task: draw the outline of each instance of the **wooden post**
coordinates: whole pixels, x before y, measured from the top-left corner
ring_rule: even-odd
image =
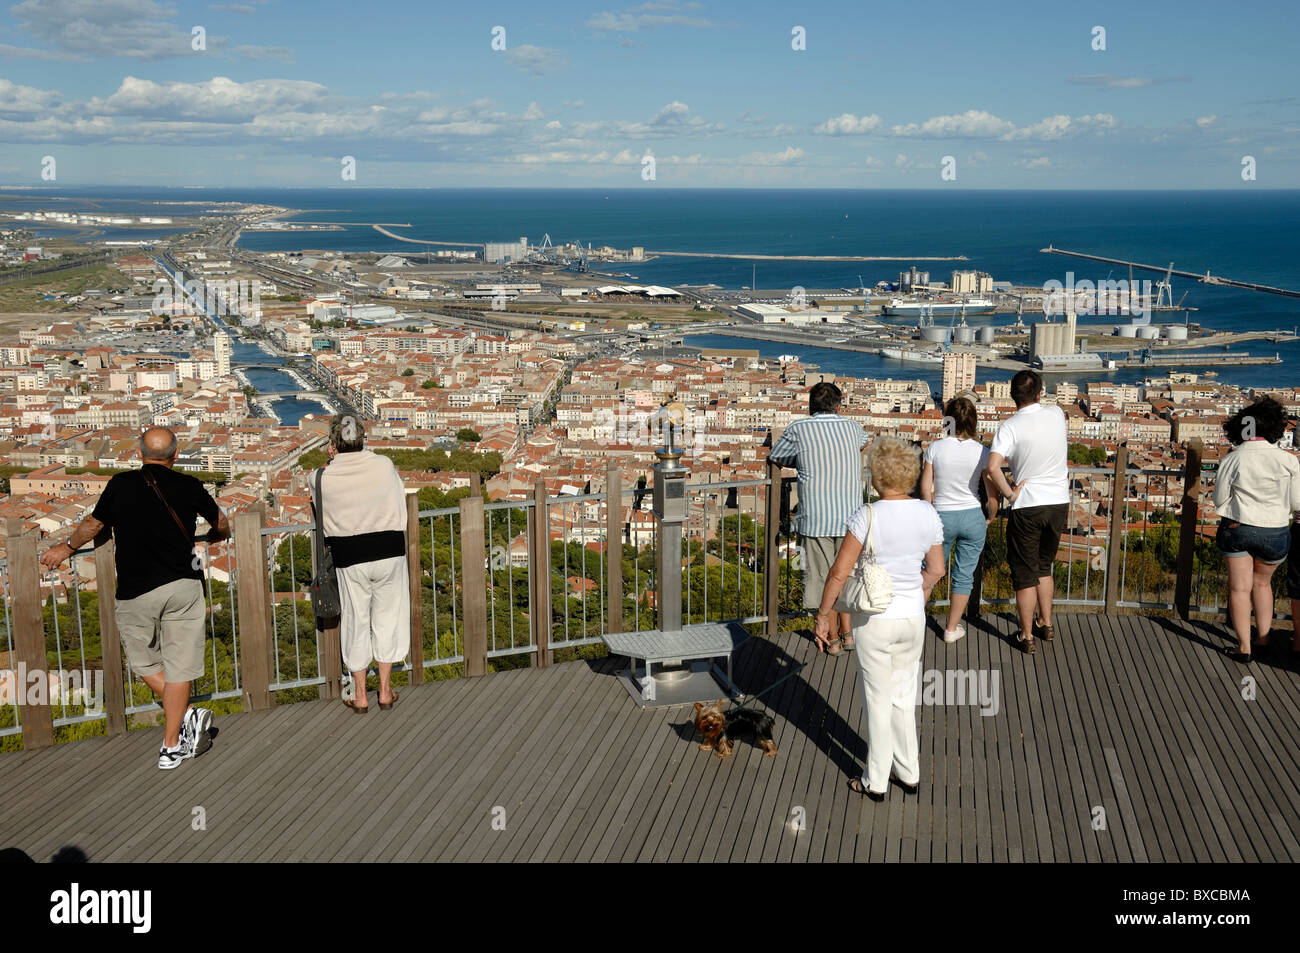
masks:
[[[623,631],[622,554],[622,496],[621,473],[616,463],[612,460],[607,464],[606,477],[606,524],[605,528],[606,544],[606,583],[607,615],[606,631],[610,633]]]
[[[1191,605],[1192,575],[1199,520],[1199,497],[1201,486],[1201,471],[1203,452],[1203,444],[1200,438],[1194,438],[1188,443],[1184,472],[1184,484],[1180,512],[1180,536],[1176,570],[1175,607],[1178,614],[1184,621],[1190,617]]]
[[[487,594],[484,575],[486,560],[484,533],[484,504],[481,497],[473,496],[459,501],[461,556],[461,577],[463,640],[466,676],[484,675],[487,671]]]
[[[1105,613],[1113,613],[1121,594],[1121,574],[1123,562],[1123,531],[1126,513],[1126,497],[1128,450],[1126,442],[1121,442],[1118,447],[1114,466],[1107,559],[1107,569],[1104,608]]]
[[[236,558],[236,572],[238,584],[238,604],[241,681],[243,692],[243,706],[246,711],[271,709],[274,705],[274,698],[269,688],[272,669],[270,663],[273,646],[271,612],[265,546],[262,534],[263,512],[259,506],[234,514],[232,521],[232,532]]]
[[[53,742],[52,710],[50,705],[47,664],[46,644],[40,588],[40,571],[35,537],[21,534],[22,521],[12,520],[8,524],[7,554],[9,591],[16,669],[23,668],[27,671],[27,684],[16,684],[19,705],[24,749],[29,750],[51,746]],[[32,705],[26,704],[27,690],[32,684],[33,675],[45,682],[41,687],[44,703]]]
[[[470,476],[470,491],[472,496],[480,496],[482,492],[481,479],[481,474],[477,471],[471,471]]]
[[[764,584],[765,611],[767,617],[765,633],[768,638],[775,638],[779,630],[779,584],[780,562],[778,549],[780,522],[781,473],[783,468],[768,460],[768,481],[766,489]]]
[[[96,548],[94,554],[102,661],[105,683],[105,696],[106,734],[110,736],[125,733],[127,725],[125,712],[126,702],[121,642],[115,619],[115,580],[114,543],[110,541]]]
[[[410,606],[410,662],[411,668],[410,685],[422,684],[424,668],[423,661],[422,567],[421,563],[419,505],[417,493],[407,493],[406,498],[407,517],[406,536],[406,549]]]
[[[547,667],[553,660],[553,653],[550,646],[551,638],[551,583],[549,521],[546,488],[544,481],[537,481],[534,486],[533,497],[534,503],[529,548],[531,570],[530,626],[537,649],[536,662],[537,667]]]

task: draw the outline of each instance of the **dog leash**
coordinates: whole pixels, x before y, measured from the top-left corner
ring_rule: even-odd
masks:
[[[744,702],[734,705],[730,710],[734,711],[744,707],[795,675],[805,667],[809,663],[801,663],[792,670],[764,689],[752,695],[748,696]]]

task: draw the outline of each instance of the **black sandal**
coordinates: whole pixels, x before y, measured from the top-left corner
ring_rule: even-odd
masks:
[[[1248,664],[1252,662],[1252,653],[1243,653],[1232,647],[1223,647],[1221,651],[1224,655],[1237,662],[1244,664]]]
[[[1021,631],[1016,636],[1019,646],[1024,653],[1030,655],[1034,654],[1036,646],[1034,637],[1032,633],[1028,634]]]
[[[891,773],[890,777],[890,781],[900,787],[906,795],[917,795],[919,792],[919,782],[910,784],[901,781],[895,774]]]
[[[864,795],[875,802],[883,802],[885,799],[885,793],[881,792],[875,792],[864,786],[859,778],[852,778],[846,783],[850,790],[857,794]]]

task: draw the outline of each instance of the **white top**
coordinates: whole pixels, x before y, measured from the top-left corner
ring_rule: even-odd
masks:
[[[1020,509],[1038,506],[1069,503],[1067,427],[1064,412],[1057,406],[1035,403],[1024,406],[1000,425],[992,443],[991,452],[1000,454],[1007,460],[1013,476],[1012,485],[1028,480],[1016,500],[1008,505],[1008,509]]]
[[[1300,510],[1300,465],[1295,456],[1264,440],[1247,440],[1226,455],[1220,463],[1213,493],[1213,502],[1220,516],[1251,526],[1275,528],[1288,526],[1292,511]]]
[[[343,537],[383,531],[400,531],[406,529],[406,507],[404,486],[391,459],[368,450],[340,453],[325,467],[323,478],[324,509],[321,515],[326,537]],[[308,477],[314,499],[316,477],[313,471]]]
[[[894,597],[889,607],[875,617],[893,619],[923,617],[925,613],[922,577],[922,562],[931,548],[943,543],[943,528],[937,512],[931,504],[923,500],[907,499],[903,500],[880,500],[869,506],[859,508],[848,521],[847,531],[865,545],[870,518],[867,510],[873,511],[876,522],[874,531],[875,559],[888,573],[893,583]]]
[[[986,468],[990,450],[977,440],[950,436],[935,441],[925,449],[924,460],[933,466],[934,493],[933,504],[938,511],[956,511],[979,507],[979,483]]]

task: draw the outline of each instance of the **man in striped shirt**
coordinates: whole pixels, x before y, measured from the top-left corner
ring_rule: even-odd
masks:
[[[869,438],[861,426],[837,414],[843,395],[834,384],[823,381],[813,386],[809,392],[810,417],[795,420],[779,437],[769,456],[774,463],[797,470],[798,504],[795,524],[800,536],[804,608],[818,609],[827,573],[833,564],[850,516],[864,503],[861,451]],[[831,642],[830,655],[853,649],[849,614],[840,613],[840,638]]]

